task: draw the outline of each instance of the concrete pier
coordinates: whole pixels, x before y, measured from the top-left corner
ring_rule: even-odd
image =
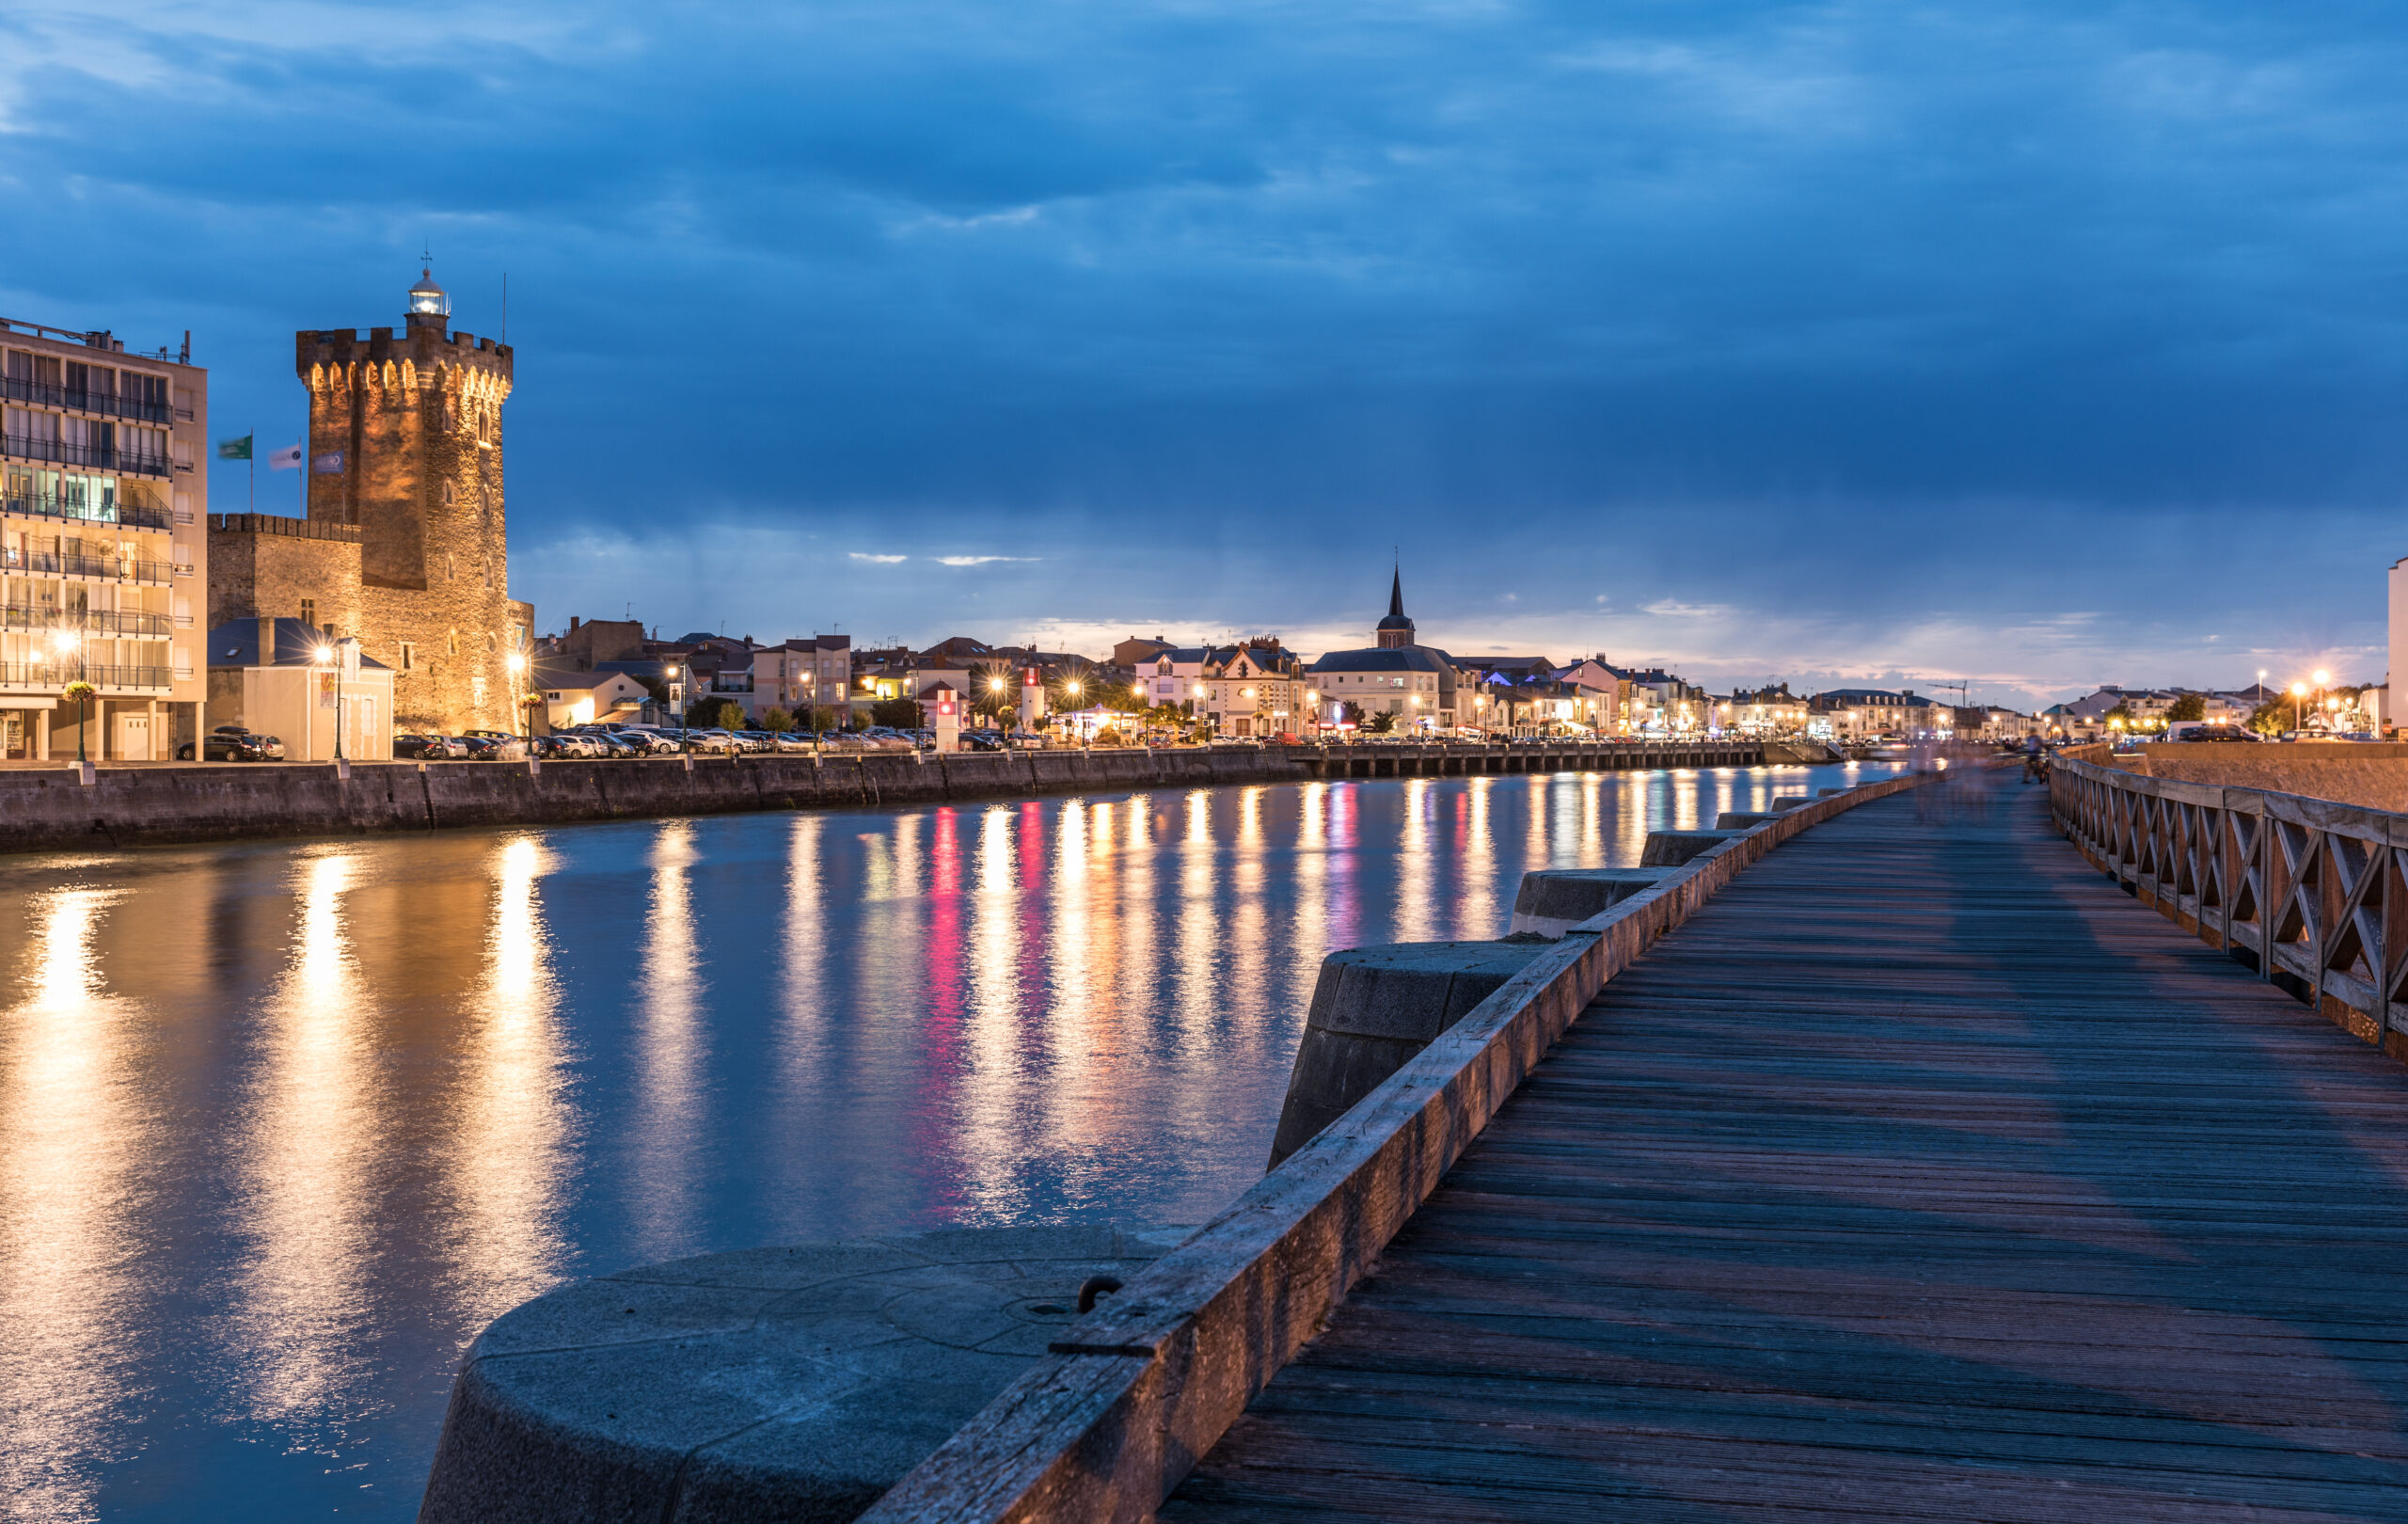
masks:
[[[1097,1277],[1129,1280],[1191,1230],[1131,1232],[1106,1228],[1020,1228],[944,1231],[726,1253],[651,1265],[566,1286],[503,1315],[471,1345],[456,1381],[419,1519],[421,1524],[809,1524],[853,1519],[1078,1323],[1081,1286]]]
[[[1519,886],[1508,934],[1531,934],[1552,939],[1561,937],[1570,928],[1599,913],[1622,900],[1658,885],[1670,871],[1665,867],[1541,870],[1525,873]]]
[[[1483,999],[1521,971],[1547,944],[1535,938],[1526,942],[1464,942],[1378,945],[1330,953],[1322,964],[1271,1151],[1272,1168],[1356,1103]]]

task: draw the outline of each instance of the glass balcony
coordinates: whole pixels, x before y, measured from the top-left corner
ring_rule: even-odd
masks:
[[[0,689],[37,689],[58,690],[76,680],[88,681],[104,694],[126,691],[155,692],[172,689],[172,672],[168,666],[82,664],[68,662],[0,663]]]
[[[31,496],[0,496],[0,515],[61,522],[112,523],[134,528],[169,530],[175,516],[166,507],[144,501],[128,500],[112,503],[94,504],[52,497]]]
[[[62,440],[10,434],[0,437],[0,452],[19,458],[162,478],[172,476],[175,466],[166,457],[135,453],[114,448],[71,444]]]
[[[96,636],[120,638],[168,638],[177,622],[169,615],[126,611],[71,611],[49,605],[0,605],[0,630],[81,629]]]
[[[71,389],[63,386],[43,384],[22,378],[0,377],[0,396],[9,400],[158,424],[171,423],[174,411],[169,405],[94,391]]]
[[[150,585],[166,585],[171,579],[175,569],[169,562],[129,558],[113,558],[77,554],[27,552],[0,548],[0,571],[133,582]]]

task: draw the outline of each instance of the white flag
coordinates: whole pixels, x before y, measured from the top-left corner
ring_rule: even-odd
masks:
[[[297,469],[302,465],[303,452],[301,446],[296,444],[292,446],[275,450],[270,452],[268,459],[272,470]]]

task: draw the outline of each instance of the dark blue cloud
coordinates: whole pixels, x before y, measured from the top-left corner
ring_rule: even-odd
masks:
[[[2032,693],[2102,680],[2235,681],[2311,659],[2379,676],[2379,569],[2399,554],[2408,192],[2398,92],[2408,26],[2376,6],[2007,4],[1178,6],[378,8],[127,8],[96,51],[88,16],[4,22],[8,193],[0,294],[8,314],[159,340],[194,327],[223,419],[292,428],[291,330],[389,322],[426,239],[471,331],[497,330],[504,270],[521,384],[510,409],[515,583],[556,616],[633,601],[665,625],[895,632],[1268,628],[1335,640],[1373,615],[1387,546],[1402,546],[1424,629],[1453,642],[1670,657],[1706,675],[1960,674]]]

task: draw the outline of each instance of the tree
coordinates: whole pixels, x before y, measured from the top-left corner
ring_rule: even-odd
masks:
[[[2115,721],[2121,721],[2126,728],[2130,728],[2136,718],[2135,712],[2128,702],[2120,702],[2100,717],[2102,724]]]
[[[1351,699],[1340,703],[1339,711],[1343,722],[1361,729],[1365,724],[1365,716],[1359,705]]]
[[[922,726],[921,706],[915,700],[909,698],[897,698],[879,702],[872,706],[870,716],[872,723],[896,729],[916,729]]]
[[[1394,711],[1383,710],[1370,715],[1363,727],[1370,734],[1385,735],[1394,731],[1399,717]]]
[[[2195,692],[2184,692],[2178,697],[2166,712],[2165,719],[2170,722],[2192,721],[2203,721],[2206,717],[2206,700],[2203,694]]]
[[[707,695],[689,707],[687,719],[689,727],[733,729],[747,728],[745,716],[741,704],[736,700]]]
[[[2246,722],[2247,728],[2258,733],[2270,736],[2277,735],[2291,727],[2293,716],[2292,701],[2286,697],[2268,700],[2254,708]]]
[[[772,706],[765,711],[761,719],[761,728],[775,733],[788,732],[796,728],[796,717],[782,706]]]

